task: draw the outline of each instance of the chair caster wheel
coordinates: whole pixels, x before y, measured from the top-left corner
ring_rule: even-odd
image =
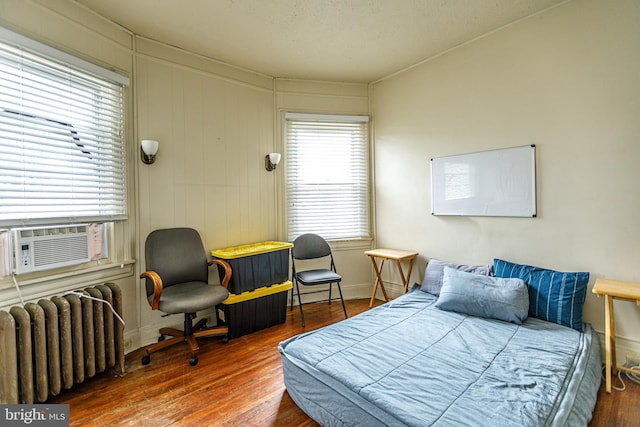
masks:
[[[141,361],[142,365],[148,365],[151,361],[150,355],[144,355]]]
[[[228,336],[224,336],[222,339],[222,343],[226,343],[224,344],[228,343],[229,339],[229,337]]]
[[[198,357],[196,356],[194,356],[189,359],[189,363],[192,367],[193,366],[197,365],[198,361]]]

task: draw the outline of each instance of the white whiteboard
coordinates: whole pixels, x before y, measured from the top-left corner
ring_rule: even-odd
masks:
[[[436,158],[431,159],[431,180],[432,214],[437,215],[495,216],[524,217],[536,217],[536,211],[535,144],[524,146]]]

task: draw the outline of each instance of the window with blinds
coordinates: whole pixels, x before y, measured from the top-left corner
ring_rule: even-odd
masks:
[[[303,233],[316,233],[327,239],[365,238],[370,236],[369,218],[368,135],[368,116],[321,115],[294,113],[286,113],[285,118],[286,168],[288,215],[288,238],[290,242]]]
[[[124,77],[3,29],[0,32],[0,226],[118,220],[127,218],[124,133],[124,90],[128,80]]]

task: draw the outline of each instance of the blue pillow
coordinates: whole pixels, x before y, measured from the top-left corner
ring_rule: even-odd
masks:
[[[529,299],[527,287],[523,280],[516,278],[500,278],[475,274],[456,270],[449,267],[444,268],[443,284],[435,306],[443,310],[453,311],[478,317],[494,319],[520,324],[527,318],[529,306]]]
[[[437,296],[439,295],[443,280],[443,272],[445,267],[450,267],[457,270],[489,276],[492,272],[492,265],[470,265],[456,264],[434,259],[430,259],[426,267],[420,290]]]
[[[548,321],[572,328],[578,331],[583,331],[582,317],[583,305],[585,300],[589,278],[589,272],[560,272],[533,266],[517,264],[499,259],[494,259],[494,274],[498,277],[511,278],[515,277],[520,278],[529,286],[529,316]]]

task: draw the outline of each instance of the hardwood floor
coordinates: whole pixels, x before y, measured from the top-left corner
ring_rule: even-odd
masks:
[[[343,319],[341,304],[322,304],[305,305],[306,328],[301,328],[298,308],[288,312],[285,323],[232,340],[225,344],[216,338],[200,339],[199,365],[192,367],[188,364],[189,354],[187,345],[175,346],[152,355],[152,363],[144,367],[140,361],[144,353],[143,348],[126,356],[127,374],[121,377],[106,373],[75,386],[50,402],[70,404],[71,426],[314,426],[318,425],[299,409],[286,392],[282,379],[281,360],[277,348],[279,342],[293,335],[318,328]],[[600,389],[598,402],[590,427],[613,426],[640,426],[640,385],[627,381],[627,391],[604,393],[604,384]],[[368,299],[346,301],[350,317],[368,309]]]
[[[589,423],[589,427],[595,427],[626,426],[624,427],[640,426],[640,385],[631,381],[623,374],[622,378],[626,387],[624,391],[619,391],[613,390],[610,394],[605,392],[605,382],[603,378],[598,394],[598,398],[591,422]],[[611,384],[620,388],[621,385],[616,378]]]

